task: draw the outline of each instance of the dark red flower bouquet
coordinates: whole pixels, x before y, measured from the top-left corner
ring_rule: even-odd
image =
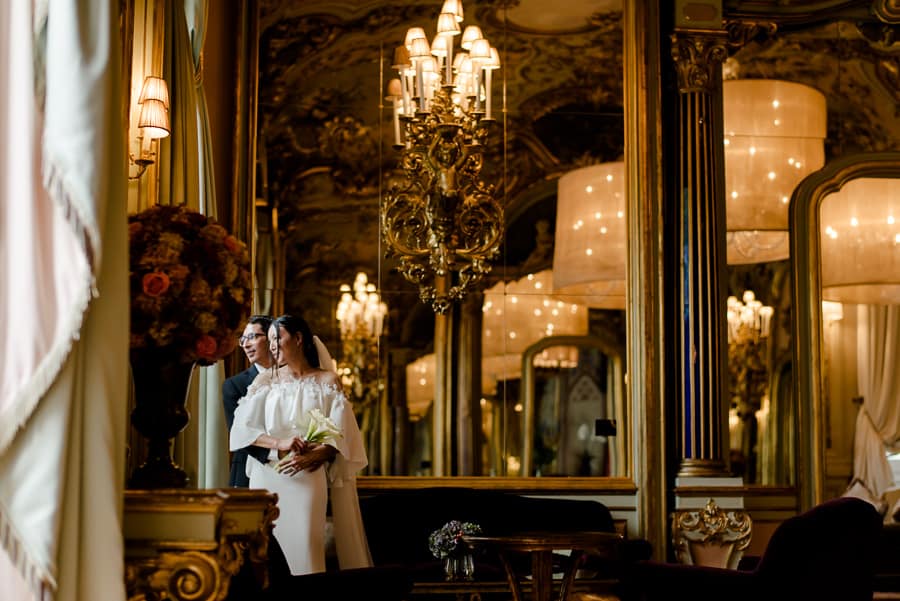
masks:
[[[131,325],[130,345],[132,349],[167,349],[178,362],[209,365],[232,352],[237,344],[237,338],[250,313],[251,281],[247,248],[213,219],[181,206],[158,205],[129,217]]]

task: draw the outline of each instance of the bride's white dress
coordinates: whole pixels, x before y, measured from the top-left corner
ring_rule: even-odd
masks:
[[[291,573],[295,575],[325,571],[325,535],[327,496],[330,488],[336,549],[341,569],[370,566],[371,561],[359,509],[355,480],[357,472],[368,464],[362,437],[353,413],[352,406],[343,393],[337,375],[326,370],[298,378],[291,375],[286,368],[275,372],[268,370],[259,374],[236,409],[230,436],[230,446],[233,451],[253,443],[262,434],[283,438],[306,434],[299,430],[309,409],[317,408],[337,425],[343,434],[338,440],[327,442],[339,451],[333,462],[313,472],[302,471],[293,476],[282,475],[270,466],[274,463],[274,451],[270,456],[273,460],[267,466],[250,457],[246,463],[251,488],[264,488],[278,494],[279,513],[273,532],[286,557]]]

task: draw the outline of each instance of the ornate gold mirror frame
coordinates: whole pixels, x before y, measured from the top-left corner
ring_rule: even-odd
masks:
[[[823,346],[820,229],[820,206],[825,197],[841,190],[849,181],[860,178],[900,178],[900,152],[882,152],[851,155],[833,161],[803,180],[794,192],[791,204],[791,257],[794,279],[795,334],[794,363],[796,367],[797,399],[799,426],[799,477],[801,506],[808,508],[824,500],[825,448],[825,383],[822,372]]]

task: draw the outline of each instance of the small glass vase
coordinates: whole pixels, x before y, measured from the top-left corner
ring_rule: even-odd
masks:
[[[474,561],[471,553],[466,553],[458,556],[451,556],[443,558],[443,565],[446,581],[459,582],[474,581]]]

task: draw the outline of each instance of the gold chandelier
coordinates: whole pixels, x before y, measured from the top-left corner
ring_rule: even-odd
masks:
[[[461,0],[446,0],[438,19],[436,35],[430,45],[422,28],[414,27],[407,32],[405,43],[395,51],[393,67],[400,75],[388,84],[389,98],[393,101],[395,146],[402,151],[401,164],[406,181],[388,190],[384,202],[381,225],[389,256],[399,257],[398,269],[408,281],[418,286],[421,299],[439,313],[445,313],[453,302],[460,299],[491,270],[490,262],[499,252],[503,225],[503,210],[496,197],[495,187],[484,183],[480,178],[489,125],[492,121],[491,73],[500,66],[498,53],[483,36],[479,27],[470,25],[462,32],[460,50],[454,52],[454,38],[460,34],[463,12]]]

